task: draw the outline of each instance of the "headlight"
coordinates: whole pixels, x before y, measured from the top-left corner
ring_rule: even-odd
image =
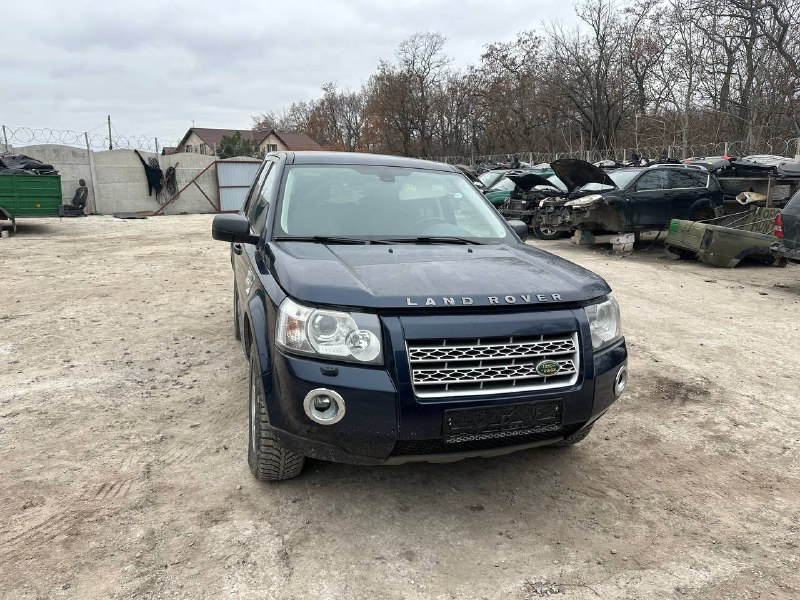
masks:
[[[288,298],[281,305],[279,309],[276,343],[281,347],[292,352],[333,358],[341,360],[374,364],[382,364],[382,359],[379,321],[377,315],[364,313],[349,313],[305,307]]]
[[[622,335],[620,313],[619,306],[613,295],[609,294],[603,302],[585,307],[585,311],[589,322],[592,344],[594,350],[599,350],[612,344],[621,338]]]
[[[584,197],[566,202],[564,206],[571,207],[585,207],[603,199],[602,195],[597,194],[593,194]]]

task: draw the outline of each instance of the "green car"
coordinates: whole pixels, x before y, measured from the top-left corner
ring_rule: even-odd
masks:
[[[494,205],[498,207],[502,206],[510,196],[517,185],[505,175],[509,173],[528,173],[535,174],[548,179],[553,183],[554,187],[562,188],[564,186],[557,179],[553,170],[549,169],[503,169],[499,170],[488,171],[480,175],[479,178],[486,187],[484,194],[489,201]]]

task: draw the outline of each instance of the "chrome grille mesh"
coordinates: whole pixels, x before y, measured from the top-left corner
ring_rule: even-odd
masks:
[[[487,394],[521,391],[550,389],[574,385],[578,379],[579,355],[579,345],[576,333],[518,338],[495,338],[489,339],[422,341],[408,341],[407,346],[413,387],[417,397],[430,397]],[[537,372],[537,366],[544,361],[555,361],[560,367],[555,375],[545,376]]]

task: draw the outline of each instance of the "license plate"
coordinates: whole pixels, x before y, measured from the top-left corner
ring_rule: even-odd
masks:
[[[561,428],[563,410],[561,401],[546,401],[541,402],[477,408],[446,410],[444,418],[444,437],[446,442],[470,441],[556,431]]]

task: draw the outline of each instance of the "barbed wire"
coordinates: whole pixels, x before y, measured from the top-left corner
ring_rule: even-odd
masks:
[[[109,138],[107,133],[98,131],[108,125],[102,124],[93,129],[82,132],[72,130],[2,125],[2,136],[0,140],[3,150],[41,144],[53,144],[98,150],[109,148]],[[159,152],[163,147],[177,146],[181,139],[167,139],[144,135],[120,135],[112,125],[111,145],[115,149],[136,149],[144,151]]]
[[[609,152],[597,150],[574,150],[558,152],[551,152],[523,150],[509,153],[442,156],[428,157],[433,160],[450,164],[512,164],[515,159],[532,165],[549,162],[561,158],[578,158],[594,162],[605,160],[615,160],[620,162],[631,159],[631,155],[635,150],[643,159],[657,159],[663,156],[682,158],[684,150],[682,144],[664,143],[640,147],[636,150],[628,148]],[[800,153],[800,138],[772,138],[764,142],[753,143],[746,140],[726,141],[703,144],[688,144],[687,149],[687,156],[723,156],[776,155],[791,159]]]

